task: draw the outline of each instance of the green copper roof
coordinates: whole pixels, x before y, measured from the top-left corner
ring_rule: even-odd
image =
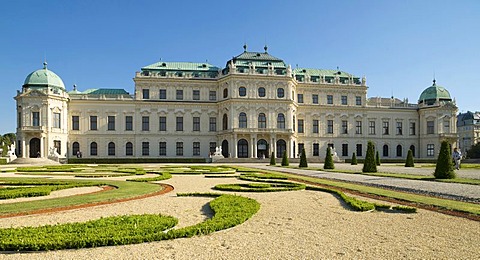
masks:
[[[263,53],[259,52],[248,52],[246,51],[241,54],[235,57],[234,58],[234,59],[239,60],[247,60],[266,61],[275,61],[282,62],[284,61],[271,55],[266,52]]]
[[[314,69],[309,68],[296,68],[293,70],[293,74],[298,75],[322,76],[329,77],[334,77],[336,76],[350,78],[348,77],[359,78],[355,76],[346,72],[337,70]]]
[[[165,62],[161,61],[141,68],[143,70],[160,70],[181,71],[213,71],[218,72],[219,68],[210,64],[206,63],[181,62]]]
[[[86,91],[80,92],[76,90],[74,91],[70,91],[69,94],[86,95],[84,94],[93,95],[129,95],[129,93],[123,89],[87,89]]]
[[[42,69],[37,70],[29,74],[26,78],[24,82],[24,85],[35,86],[35,85],[46,86],[55,86],[64,89],[66,89],[62,80],[58,75],[51,71],[47,69],[47,64],[45,61],[44,65],[44,68]]]
[[[245,51],[239,55],[238,55],[227,62],[227,67],[232,60],[236,67],[247,67],[253,65],[256,67],[262,67],[267,68],[268,66],[272,66],[275,68],[286,68],[287,66],[284,61],[271,55],[265,51],[266,52],[249,52]]]
[[[444,87],[437,85],[436,86],[436,81],[434,79],[433,84],[433,85],[425,89],[421,94],[418,102],[421,103],[425,102],[430,104],[438,99],[439,100],[451,101],[452,100],[450,94]]]

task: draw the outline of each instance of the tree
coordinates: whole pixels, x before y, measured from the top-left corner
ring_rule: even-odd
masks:
[[[272,152],[271,155],[270,161],[270,165],[274,166],[275,164],[276,166],[276,160],[274,156],[274,152]]]
[[[357,161],[356,154],[355,152],[352,154],[351,165],[357,165]]]
[[[289,166],[289,163],[287,155],[287,151],[285,150],[283,153],[281,165],[284,166]]]
[[[412,149],[411,151],[409,148],[406,160],[405,167],[414,167],[414,161]]]
[[[308,167],[307,158],[306,159],[305,149],[302,149],[300,160],[299,166],[300,168],[304,168]]]
[[[480,158],[480,142],[476,144],[471,146],[471,148],[467,151],[466,156],[469,158]]]
[[[379,153],[378,149],[376,152],[376,154],[375,161],[377,166],[380,166],[381,164]]]
[[[334,166],[333,158],[331,153],[331,149],[332,148],[328,147],[326,153],[326,155],[323,169],[332,169],[336,168]]]
[[[442,141],[439,155],[438,156],[435,170],[434,175],[435,178],[440,179],[451,179],[455,178],[455,174],[454,169],[452,158],[450,150],[450,146],[448,142],[446,141]]]
[[[16,137],[15,133],[8,133],[4,135],[0,135],[0,147],[2,150],[2,154],[1,152],[0,156],[6,156],[10,145],[14,143],[15,143]]]
[[[374,146],[372,142],[370,141],[369,140],[367,147],[367,151],[363,167],[362,172],[377,172],[376,162],[374,152]]]

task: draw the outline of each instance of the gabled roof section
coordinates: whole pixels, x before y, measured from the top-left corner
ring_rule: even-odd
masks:
[[[126,90],[122,89],[88,89],[82,92],[76,91],[71,91],[67,94],[74,95],[129,95],[129,94]]]
[[[189,72],[193,71],[208,72],[218,72],[219,68],[208,63],[181,62],[167,62],[161,61],[141,68],[142,71],[146,70],[155,71],[162,71],[160,70],[169,71],[184,71]]]
[[[256,67],[265,67],[272,66],[275,68],[286,68],[287,66],[285,62],[281,59],[275,57],[271,55],[267,52],[249,52],[245,51],[239,55],[238,55],[227,62],[227,67],[230,62],[234,63],[236,67],[247,67],[253,65]]]

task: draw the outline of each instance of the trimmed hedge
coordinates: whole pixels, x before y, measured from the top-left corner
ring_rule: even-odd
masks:
[[[451,150],[448,142],[446,141],[442,141],[440,151],[438,157],[436,166],[434,174],[435,179],[453,179],[457,176],[456,175],[454,171],[453,160],[451,154]]]
[[[7,159],[5,158],[0,158],[0,165],[7,164]]]
[[[409,148],[405,164],[405,167],[414,167],[414,161],[412,149],[411,151]]]
[[[377,172],[377,166],[374,153],[374,146],[372,142],[370,141],[369,140],[367,147],[367,151],[363,167],[362,172],[367,173],[373,172]]]
[[[333,159],[330,147],[327,147],[325,160],[324,164],[323,169],[335,169]]]
[[[274,183],[259,183],[237,184],[220,184],[215,186],[214,189],[224,191],[248,192],[271,192],[286,191],[301,190],[305,189],[305,185],[301,184],[285,182],[280,183],[279,181]]]
[[[207,163],[207,158],[69,158],[67,163],[74,163],[97,164],[120,164],[118,163],[125,164],[130,163],[134,164],[139,163]]]
[[[166,180],[172,178],[172,176],[171,174],[167,172],[150,171],[146,172],[149,173],[158,174],[160,176],[148,178],[141,178],[129,179],[126,181],[141,182],[146,182],[159,181]]]
[[[307,186],[306,189],[307,190],[321,191],[331,193],[337,195],[347,204],[354,210],[357,211],[367,211],[374,210],[375,208],[375,204],[373,203],[368,202],[359,200],[353,197],[350,197],[346,195],[342,192],[332,189],[314,186]]]
[[[289,166],[289,162],[288,157],[286,149],[283,153],[281,165],[284,166]]]

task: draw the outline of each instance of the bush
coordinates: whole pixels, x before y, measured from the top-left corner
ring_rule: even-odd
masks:
[[[374,146],[372,142],[370,141],[369,140],[367,147],[367,151],[363,167],[362,172],[366,173],[373,172],[377,172],[376,162],[374,154]]]
[[[304,168],[308,167],[307,158],[306,159],[305,149],[302,149],[300,160],[299,166],[300,168]]]
[[[414,161],[413,154],[412,150],[408,150],[407,158],[406,160],[405,167],[414,167]]]
[[[0,158],[0,165],[5,164],[7,164],[7,159],[5,158]]]
[[[286,150],[283,152],[282,161],[281,165],[284,166],[289,166],[289,162],[287,154],[287,151]]]
[[[380,166],[381,164],[379,153],[379,151],[376,151],[376,156],[375,161],[377,166]]]
[[[437,160],[436,167],[434,174],[435,179],[451,179],[455,178],[455,174],[454,169],[449,143],[446,141],[442,141],[439,155]]]
[[[356,153],[355,152],[352,154],[351,165],[357,165],[358,163],[357,162]]]
[[[323,169],[332,169],[336,168],[334,166],[333,158],[331,153],[331,149],[332,148],[328,147],[326,153],[326,155]]]
[[[276,166],[276,160],[274,155],[274,151],[273,153],[272,151],[270,161],[270,165],[274,166],[275,164]]]
[[[476,144],[471,146],[471,148],[467,151],[466,156],[473,159],[480,158],[480,142],[479,142]]]

